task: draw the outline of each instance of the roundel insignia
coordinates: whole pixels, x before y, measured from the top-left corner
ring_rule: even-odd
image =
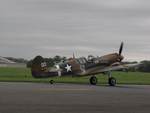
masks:
[[[68,72],[72,71],[71,68],[72,66],[67,64],[65,68],[67,71]]]

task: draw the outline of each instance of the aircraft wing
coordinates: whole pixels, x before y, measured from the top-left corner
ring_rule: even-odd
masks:
[[[135,63],[133,64],[122,64],[114,66],[109,66],[104,68],[99,71],[102,72],[114,71],[122,69],[128,69],[132,67],[136,67],[140,65],[140,63]]]

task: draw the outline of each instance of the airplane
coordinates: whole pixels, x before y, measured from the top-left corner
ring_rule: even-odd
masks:
[[[0,56],[0,64],[12,64],[16,62],[9,60],[6,58]]]
[[[98,81],[98,80],[95,75],[100,73],[104,73],[108,75],[108,84],[111,86],[115,86],[116,84],[116,79],[113,77],[112,76],[111,72],[116,70],[125,69],[139,65],[138,63],[134,64],[126,64],[122,63],[122,60],[125,58],[122,56],[122,52],[124,43],[122,42],[120,46],[119,51],[118,53],[113,53],[102,56],[95,57],[91,55],[88,56],[88,58],[83,57],[77,58],[76,59],[73,53],[73,58],[70,58],[66,60],[56,64],[53,68],[49,68],[44,60],[45,59],[41,56],[38,56],[33,59],[32,63],[31,72],[33,77],[38,78],[43,78],[59,76],[60,77],[66,76],[70,76],[74,77],[74,76],[78,77],[87,76],[91,76],[89,80],[90,84],[92,85],[96,85]],[[50,82],[52,85],[54,81],[52,80]]]
[[[8,57],[4,57],[0,56],[0,67],[26,67],[26,64],[24,63],[19,63],[12,60],[11,61],[11,56],[10,58]]]

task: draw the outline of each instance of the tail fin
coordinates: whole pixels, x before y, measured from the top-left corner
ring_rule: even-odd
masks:
[[[41,74],[44,72],[48,72],[48,68],[46,63],[43,57],[41,56],[37,56],[33,59],[32,63],[31,72],[32,72],[32,76],[36,78],[38,78],[42,76]]]

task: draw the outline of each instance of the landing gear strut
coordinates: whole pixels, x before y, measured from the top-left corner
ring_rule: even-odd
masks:
[[[97,84],[98,80],[95,76],[93,76],[89,79],[90,83],[90,84],[95,85]]]
[[[108,84],[111,86],[115,86],[116,84],[116,79],[113,77],[112,76],[110,71],[108,74]]]

